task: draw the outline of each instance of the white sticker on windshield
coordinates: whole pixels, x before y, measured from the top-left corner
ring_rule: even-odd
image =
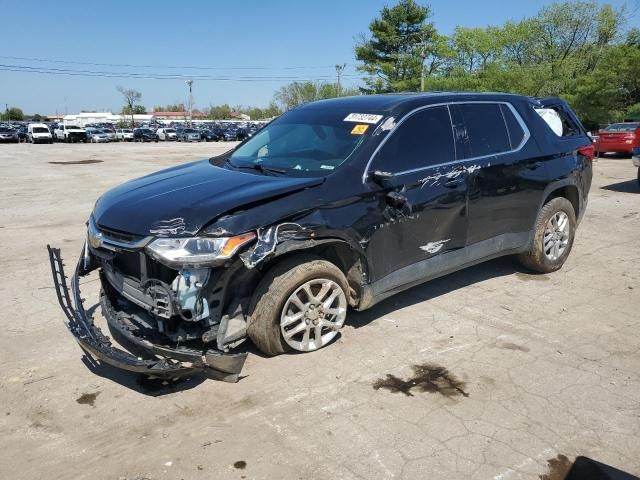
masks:
[[[353,122],[362,123],[375,124],[379,122],[383,117],[383,115],[371,114],[355,113],[351,113],[343,120],[346,122]]]
[[[329,165],[321,165],[320,168],[322,169],[331,170],[332,170],[336,167]]]

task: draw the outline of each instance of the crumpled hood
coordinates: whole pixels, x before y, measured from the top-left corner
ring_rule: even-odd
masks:
[[[96,224],[106,228],[139,235],[186,236],[195,234],[206,224],[230,210],[237,210],[249,204],[261,202],[323,183],[323,178],[302,178],[263,176],[216,167],[204,160],[175,167],[127,182],[107,192],[97,202],[93,213]]]

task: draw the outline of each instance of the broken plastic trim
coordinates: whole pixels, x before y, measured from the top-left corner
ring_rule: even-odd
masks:
[[[82,348],[91,356],[105,363],[121,369],[160,378],[178,378],[202,372],[213,378],[230,382],[237,382],[248,353],[230,354],[214,351],[201,352],[193,349],[175,349],[161,345],[154,345],[147,341],[136,338],[124,330],[117,329],[127,339],[156,358],[150,359],[143,359],[114,347],[109,337],[105,336],[99,327],[95,325],[90,315],[85,311],[79,288],[79,277],[89,272],[82,269],[83,251],[71,281],[71,293],[68,288],[60,250],[47,245],[54,284],[59,303],[67,319],[65,324]],[[115,323],[109,322],[112,326],[119,327]]]
[[[240,255],[240,259],[248,269],[252,269],[259,263],[275,252],[278,242],[292,238],[295,234],[306,229],[297,223],[288,222],[272,226],[265,230],[259,228],[257,232],[258,239],[254,248]],[[287,230],[280,232],[282,227],[287,228],[294,227],[294,230]]]

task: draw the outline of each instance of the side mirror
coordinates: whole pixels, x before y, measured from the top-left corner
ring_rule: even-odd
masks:
[[[371,180],[380,185],[383,186],[384,182],[393,178],[394,174],[390,172],[378,170],[374,170],[370,175]]]

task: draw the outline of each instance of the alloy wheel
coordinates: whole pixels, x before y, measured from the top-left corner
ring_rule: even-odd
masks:
[[[559,211],[552,216],[547,223],[544,234],[543,243],[545,256],[550,260],[555,261],[560,258],[568,246],[570,235],[570,224],[568,216],[565,212]]]
[[[280,325],[282,336],[285,342],[296,351],[307,352],[317,350],[331,341],[343,325],[346,317],[347,305],[346,295],[340,285],[330,279],[313,279],[298,287],[287,299],[281,314]]]

